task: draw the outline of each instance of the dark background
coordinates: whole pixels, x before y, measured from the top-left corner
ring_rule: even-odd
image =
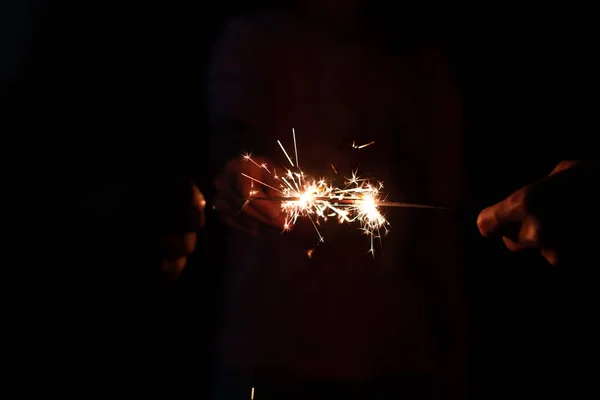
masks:
[[[205,77],[212,44],[223,22],[231,15],[258,9],[274,2],[182,2],[103,2],[98,5],[76,1],[14,1],[4,1],[0,14],[2,77],[0,130],[4,141],[3,152],[10,163],[9,174],[20,190],[11,196],[22,204],[20,228],[38,233],[26,244],[29,248],[44,237],[36,227],[58,206],[117,179],[134,175],[183,175],[192,177],[209,201],[209,224],[181,284],[183,314],[188,322],[185,380],[198,391],[198,382],[210,382],[214,339],[220,316],[225,231],[210,216],[212,190],[205,97]],[[498,242],[480,239],[474,223],[479,209],[497,201],[519,187],[548,173],[558,161],[596,152],[592,137],[597,133],[597,122],[593,120],[595,88],[591,29],[582,12],[573,14],[562,10],[487,9],[471,8],[456,3],[446,5],[444,10],[421,6],[422,14],[443,40],[464,96],[469,140],[468,154],[470,201],[465,207],[465,232],[469,240],[468,280],[473,322],[473,391],[486,399],[503,392],[540,395],[562,390],[570,393],[581,385],[580,354],[591,354],[592,343],[582,339],[580,325],[573,323],[575,311],[583,313],[585,303],[573,303],[574,291],[565,286],[565,273],[547,267],[534,255],[511,256]]]

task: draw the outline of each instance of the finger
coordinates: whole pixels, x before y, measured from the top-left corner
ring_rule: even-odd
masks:
[[[221,222],[233,229],[237,229],[249,233],[251,233],[258,230],[259,222],[255,220],[255,219],[244,214],[239,213],[238,209],[233,207],[226,201],[219,199],[215,199],[215,209]]]
[[[566,170],[571,168],[577,164],[577,161],[573,160],[564,160],[566,161],[561,161],[552,171],[548,176],[552,176]]]
[[[270,203],[270,201],[258,200],[246,200],[244,204],[240,210],[240,213],[243,213],[259,221],[264,224],[271,225],[275,225],[280,215],[279,211],[276,212],[272,210],[272,206],[261,204],[264,203]],[[265,196],[265,195],[259,192],[259,195]]]
[[[220,219],[225,225],[232,229],[238,230],[253,235],[257,235],[259,231],[259,227],[261,222],[254,217],[240,212],[236,209],[231,208],[231,205],[225,204],[222,209],[217,208]],[[218,208],[219,203],[217,203]]]
[[[559,263],[558,254],[555,250],[549,249],[541,249],[540,253],[547,261],[547,262],[553,266],[558,266]],[[510,251],[514,252],[528,248],[529,246],[518,243],[506,237],[503,237],[504,244]]]
[[[532,216],[526,216],[523,220],[517,233],[513,235],[511,234],[507,234],[503,236],[503,240],[507,248],[512,252],[528,248],[533,248],[540,249],[543,243],[541,225],[539,220]]]
[[[232,200],[239,200],[239,195],[235,189],[236,182],[237,176],[235,179],[232,175],[222,174],[214,179],[215,191],[215,198],[227,199],[228,203]]]
[[[519,223],[524,219],[527,214],[527,205],[528,187],[524,187],[510,195],[508,198],[496,204],[481,211],[478,217],[477,222],[478,227],[481,234],[486,237],[496,236],[501,234],[508,229],[514,228],[515,223]]]
[[[271,171],[267,168],[268,163],[263,159],[257,159],[252,162],[248,161],[242,163],[241,168],[243,174],[237,174],[238,182],[238,187],[243,198],[260,197],[265,197],[270,196],[274,193],[282,193],[277,189],[279,185]],[[265,207],[259,206],[255,209],[268,217],[278,217],[278,207],[272,207],[267,202]]]
[[[558,266],[559,264],[559,259],[557,251],[552,249],[542,249],[541,248],[540,253],[548,262],[550,264],[553,266]]]
[[[249,215],[265,224],[278,228],[283,228],[285,218],[281,208],[281,202],[268,200],[247,200],[244,206],[242,212]],[[257,197],[269,197],[267,193],[263,192],[258,192]]]
[[[239,206],[235,204],[231,204],[231,198],[223,197],[219,194],[217,198],[216,196],[214,199],[213,209],[218,212],[219,215],[233,215],[237,214],[239,210]]]
[[[259,197],[269,197],[269,196],[266,190],[267,188],[273,191],[276,191],[275,187],[269,183],[270,179],[254,170],[255,175],[240,175],[238,178],[238,187],[243,198]],[[268,201],[260,200],[258,201],[253,201],[247,204],[249,211],[246,212],[252,215],[260,215],[262,220],[266,220],[269,225],[280,216],[281,212],[280,207],[280,203]]]
[[[172,260],[163,260],[161,264],[161,269],[170,279],[174,279],[178,277],[184,269],[187,262],[187,257],[182,257]]]
[[[191,255],[195,249],[197,241],[197,236],[195,232],[190,232],[180,235],[170,235],[166,236],[163,240],[163,244],[165,252],[165,257],[172,260]]]
[[[543,234],[540,220],[533,216],[528,216],[523,219],[518,235],[518,243],[524,247],[531,248],[535,248],[540,249],[543,245]]]
[[[167,205],[171,211],[167,214],[172,218],[174,224],[172,233],[177,234],[184,232],[195,232],[201,230],[205,223],[205,217],[204,213],[206,204],[206,200],[198,188],[191,180],[187,180],[179,185],[179,187],[172,189],[180,191],[177,193],[173,193],[172,201]]]
[[[224,203],[229,203],[226,208],[223,203],[219,206],[222,210],[229,209],[235,214],[239,214],[243,212],[264,223],[270,224],[272,219],[271,215],[260,208],[257,208],[246,200],[249,197],[267,197],[261,186],[258,182],[262,180],[257,167],[253,168],[246,167],[242,168],[242,164],[248,164],[255,165],[249,162],[237,161],[234,163],[230,162],[227,173],[223,174],[215,180],[215,185],[217,193],[217,197]]]
[[[274,223],[272,225],[278,228],[282,228],[286,225],[285,223],[287,215],[283,210],[281,201],[270,201],[272,207],[274,207],[277,211],[278,216],[274,219]],[[266,193],[268,197],[276,197],[281,196],[281,192],[268,188],[267,187]]]
[[[195,230],[201,230],[205,225],[206,221],[205,217],[205,213],[206,201],[204,195],[200,191],[196,185],[193,185],[193,189],[192,208],[193,209],[192,216],[195,223]]]
[[[236,183],[237,177],[234,178],[230,176],[221,176],[215,180],[215,187],[216,191],[215,200],[215,208],[221,213],[229,213],[233,215],[238,214],[243,207],[244,203],[235,187]]]
[[[251,235],[258,235],[258,222],[252,219],[244,214],[240,213],[243,203],[235,193],[230,182],[224,175],[215,180],[215,186],[217,194],[214,200],[214,207],[220,219],[225,225],[231,229],[238,230]]]
[[[526,247],[521,244],[515,241],[514,241],[508,237],[504,236],[502,239],[505,245],[511,252],[515,252],[523,249]]]
[[[219,198],[218,196],[215,200],[215,206],[220,215],[222,220],[227,220],[228,224],[237,226],[244,225],[252,231],[256,231],[255,224],[247,226],[250,222],[250,218],[263,224],[272,225],[274,222],[272,218],[266,216],[255,208],[253,202],[248,201],[240,198],[232,188],[231,186],[224,186],[220,188]]]
[[[230,228],[242,231],[249,234],[254,235],[258,234],[259,222],[256,218],[250,216],[242,212],[242,204],[240,204],[240,200],[232,194],[230,186],[222,189],[218,197],[215,198],[214,205],[216,211],[221,221]]]
[[[278,228],[283,228],[284,224],[285,218],[279,208],[281,203],[267,200],[250,200],[244,208],[242,212],[253,217],[254,218],[267,225]],[[266,212],[272,213],[272,217],[267,218],[263,217]]]
[[[283,222],[280,216],[280,204],[266,201],[248,201],[248,197],[267,197],[268,195],[265,189],[269,187],[275,190],[275,184],[274,179],[267,167],[260,167],[260,165],[267,165],[266,161],[256,157],[253,161],[233,160],[229,162],[226,172],[216,182],[217,188],[220,193],[222,198],[232,206],[237,207],[236,214],[242,215],[244,214],[264,224],[279,227],[283,227]],[[236,222],[239,222],[236,217]]]
[[[285,214],[283,212],[279,217],[274,220],[271,224],[274,228],[281,229],[281,230],[285,229],[286,225],[289,225],[289,223],[286,224],[287,219]]]

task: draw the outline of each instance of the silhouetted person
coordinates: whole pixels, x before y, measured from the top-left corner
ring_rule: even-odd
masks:
[[[278,12],[253,15],[229,21],[216,46],[210,76],[210,113],[214,137],[213,154],[224,168],[216,183],[216,211],[230,228],[227,299],[219,360],[223,369],[217,398],[232,399],[247,397],[253,385],[263,398],[435,398],[436,394],[462,399],[465,391],[466,323],[461,283],[461,243],[452,214],[406,210],[385,210],[393,229],[371,258],[368,239],[354,228],[331,222],[318,227],[326,242],[320,245],[310,221],[300,221],[291,231],[282,234],[283,220],[278,203],[253,202],[239,212],[250,190],[269,192],[242,176],[242,172],[268,182],[269,174],[238,156],[246,150],[274,165],[286,164],[276,139],[292,149],[292,127],[296,132],[299,163],[306,174],[335,176],[331,164],[342,178],[357,168],[360,175],[382,181],[390,199],[449,205],[460,203],[463,197],[463,133],[461,107],[444,55],[434,41],[389,40],[389,27],[363,20],[363,1],[308,1],[299,3],[294,12]],[[351,146],[375,141],[374,145],[358,150]]]

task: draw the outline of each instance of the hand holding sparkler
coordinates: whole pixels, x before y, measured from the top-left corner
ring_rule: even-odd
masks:
[[[384,185],[380,182],[371,182],[367,179],[359,178],[354,171],[351,177],[347,177],[341,186],[335,186],[331,181],[324,179],[316,179],[306,176],[299,165],[295,131],[292,129],[294,149],[292,158],[281,142],[277,141],[289,164],[289,168],[283,167],[278,175],[276,167],[264,160],[245,153],[238,159],[231,160],[223,173],[215,180],[217,192],[215,199],[215,208],[220,214],[223,222],[230,227],[254,235],[258,234],[260,223],[285,230],[290,230],[301,216],[311,222],[321,242],[325,241],[318,228],[319,224],[333,217],[340,222],[358,222],[362,231],[370,237],[370,252],[374,253],[374,239],[380,239],[388,232],[389,224],[380,211],[380,207],[394,207],[436,209],[444,208],[425,205],[401,202],[388,202],[380,198],[380,190]],[[360,146],[352,145],[358,149],[363,148],[375,142]],[[337,172],[332,164],[332,169]]]
[[[278,195],[273,176],[265,159],[253,157],[250,162],[246,159],[237,158],[229,162],[224,170],[215,180],[216,193],[215,200],[215,208],[224,223],[231,228],[236,229],[254,235],[258,234],[261,225],[267,225],[282,229],[284,225],[284,219],[282,215],[280,202],[248,202],[247,197],[266,197]]]
[[[358,178],[354,172],[351,178],[348,178],[342,187],[336,187],[329,180],[308,178],[300,168],[295,131],[292,130],[293,136],[294,152],[291,157],[281,142],[277,141],[289,164],[287,168],[283,167],[279,175],[274,166],[267,164],[264,160],[254,158],[249,154],[243,154],[240,160],[251,167],[245,170],[255,172],[254,176],[244,171],[239,175],[247,179],[246,185],[239,185],[242,191],[247,190],[247,196],[240,212],[249,207],[256,208],[256,204],[267,203],[277,204],[284,215],[283,230],[289,230],[296,224],[299,217],[307,218],[312,224],[321,242],[325,241],[318,228],[321,221],[325,221],[330,217],[336,218],[340,223],[358,221],[362,230],[370,236],[371,252],[373,252],[373,240],[387,233],[388,223],[378,209],[381,183],[373,184],[366,179]],[[232,173],[240,168],[240,163],[233,163]],[[275,226],[280,224],[269,223]],[[259,188],[254,187],[258,184]]]

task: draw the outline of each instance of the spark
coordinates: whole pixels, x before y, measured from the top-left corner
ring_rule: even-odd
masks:
[[[244,160],[249,161],[258,167],[264,169],[269,173],[271,173],[268,168],[266,163],[259,164],[251,158],[251,153],[244,153],[246,152],[242,153],[242,157]]]
[[[375,144],[375,141],[370,142],[362,145],[356,145],[356,143],[357,142],[353,141],[352,146],[352,148],[359,149],[361,149],[372,145]]]
[[[300,169],[298,154],[297,147],[296,137],[294,128],[292,128],[293,139],[294,145],[295,154],[296,164],[297,168]]]
[[[290,163],[293,168],[294,166],[294,164],[289,156],[281,142],[278,139],[277,141],[280,147]]]
[[[337,219],[339,223],[359,223],[361,231],[370,236],[371,246],[369,252],[374,253],[374,239],[379,239],[389,231],[389,223],[379,210],[380,191],[384,186],[380,183],[373,184],[367,179],[359,177],[357,171],[353,171],[351,175],[342,186],[335,186],[334,183],[324,178],[316,179],[306,176],[299,166],[295,130],[293,129],[294,152],[295,160],[292,160],[281,141],[277,141],[283,153],[294,170],[285,167],[285,173],[278,175],[274,166],[272,174],[267,165],[256,163],[247,152],[242,154],[242,159],[253,163],[258,167],[267,171],[279,184],[279,188],[244,173],[242,175],[255,182],[276,191],[280,196],[276,198],[269,198],[281,201],[281,208],[285,215],[283,231],[290,231],[300,218],[307,218],[313,226],[321,243],[325,241],[319,229],[319,225],[331,218]],[[261,199],[255,197],[256,191],[252,190],[245,204],[249,201]],[[337,174],[335,167],[331,164],[332,169]]]

